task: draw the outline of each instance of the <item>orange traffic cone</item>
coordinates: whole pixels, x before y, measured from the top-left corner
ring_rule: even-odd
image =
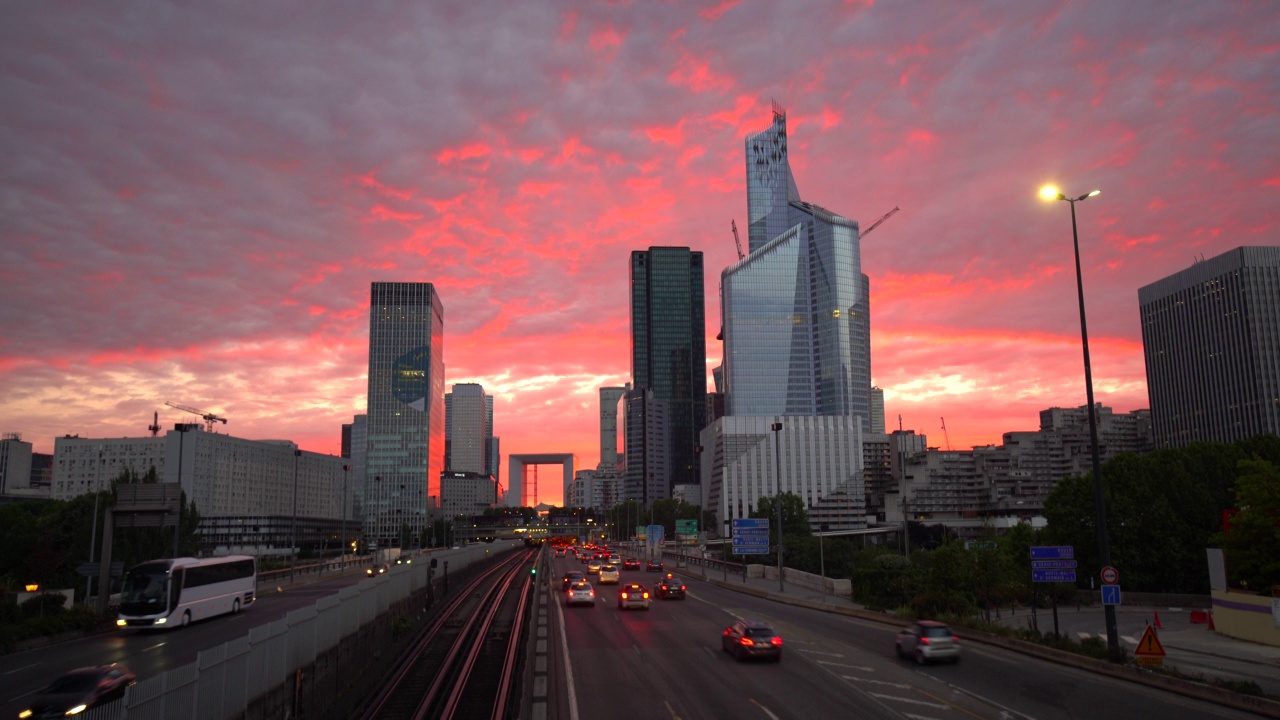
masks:
[[[1215,628],[1212,612],[1210,612],[1208,616],[1208,629],[1211,631],[1216,631]]]
[[[1157,610],[1154,614],[1154,627],[1157,629],[1162,629],[1162,625]]]

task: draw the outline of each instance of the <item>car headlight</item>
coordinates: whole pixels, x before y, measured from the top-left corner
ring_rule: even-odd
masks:
[[[76,715],[83,712],[87,709],[87,705],[83,704],[79,704],[66,711],[65,715],[68,716]]]
[[[29,709],[23,709],[18,715],[19,720],[25,720],[33,715],[33,711]]]
[[[158,625],[167,623],[167,618],[162,617],[162,618],[157,619],[154,623]]]

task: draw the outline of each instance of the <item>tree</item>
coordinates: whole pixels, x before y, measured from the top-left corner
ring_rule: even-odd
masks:
[[[783,493],[777,497],[781,500],[782,518],[782,536],[808,536],[812,534],[807,515],[807,509],[801,497],[793,493]],[[774,496],[760,498],[756,504],[756,508],[751,514],[751,518],[763,518],[770,520],[770,541],[774,546],[778,545],[777,508]]]
[[[1229,529],[1216,535],[1215,539],[1223,548],[1229,579],[1240,586],[1265,592],[1268,588],[1280,584],[1280,469],[1273,463],[1259,459],[1240,461],[1240,474],[1235,483],[1235,501],[1238,511],[1229,518]]]

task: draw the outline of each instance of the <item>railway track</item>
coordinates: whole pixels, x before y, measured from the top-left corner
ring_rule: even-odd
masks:
[[[510,714],[513,690],[518,671],[526,615],[533,584],[529,569],[536,556],[535,549],[516,553],[480,574],[447,601],[391,673],[389,681],[381,687],[359,716],[367,720],[431,720],[453,718],[489,718],[503,720]]]

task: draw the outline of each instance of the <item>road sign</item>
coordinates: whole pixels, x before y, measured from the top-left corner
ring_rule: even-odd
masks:
[[[745,528],[734,530],[732,534],[735,537],[751,537],[768,538],[770,534],[768,528]]]
[[[1030,549],[1030,558],[1034,560],[1069,559],[1074,558],[1073,546],[1032,546]]]
[[[1074,570],[1068,570],[1048,569],[1040,570],[1032,569],[1032,578],[1033,582],[1070,582],[1074,583],[1076,580],[1076,574]]]
[[[698,531],[698,521],[695,519],[688,519],[684,520],[675,520],[675,530],[678,535],[696,535]]]
[[[1143,635],[1133,652],[1135,656],[1159,657],[1163,659],[1166,653],[1153,628],[1149,624],[1145,630]]]
[[[763,542],[754,542],[741,538],[733,538],[733,553],[738,555],[761,554],[769,554],[769,546],[767,539]]]
[[[1103,585],[1101,588],[1101,597],[1103,606],[1112,605],[1121,605],[1121,589],[1119,585]]]
[[[78,566],[75,571],[78,575],[86,577],[92,577],[100,575],[101,563],[97,562],[85,562]],[[122,577],[124,569],[123,566],[123,561],[116,561],[111,563],[110,568],[110,577]]]
[[[1112,566],[1102,568],[1101,575],[1102,582],[1106,585],[1114,585],[1118,583],[1118,570]]]
[[[1073,569],[1077,567],[1077,560],[1031,560],[1031,567],[1034,569]]]
[[[735,518],[731,520],[734,532],[740,529],[751,528],[762,528],[767,529],[769,526],[769,520],[766,518]]]
[[[966,549],[976,550],[977,549],[994,549],[997,544],[993,541],[970,541],[966,543]]]

